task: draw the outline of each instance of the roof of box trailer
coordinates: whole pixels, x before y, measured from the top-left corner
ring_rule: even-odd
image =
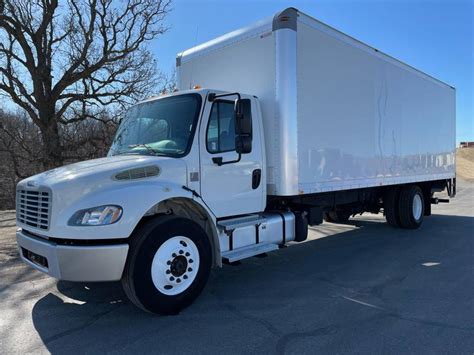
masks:
[[[455,90],[453,86],[422,71],[369,45],[328,25],[311,16],[304,13],[294,8],[288,8],[277,13],[272,17],[262,20],[245,27],[233,31],[201,44],[178,53],[176,60],[176,66],[180,66],[182,62],[186,62],[194,57],[200,56],[215,50],[217,50],[255,36],[270,34],[273,30],[276,19],[286,16],[285,20],[291,13],[298,14],[296,16],[305,18],[329,34],[338,37],[346,42],[366,50],[370,50],[383,57],[390,62],[397,64],[409,70],[411,70],[428,78]]]
[[[302,12],[298,11],[298,14],[304,16],[310,20],[316,23],[332,32],[344,37],[352,42],[356,43],[379,54],[389,60],[397,63],[406,68],[414,71],[427,77],[452,89],[455,89],[455,87],[420,70],[392,56],[353,37],[328,25],[325,23],[320,21],[313,17]]]
[[[261,20],[248,26],[233,31],[201,44],[178,53],[176,59],[176,65],[179,66],[183,57],[185,57],[185,61],[197,56],[202,55],[211,51],[219,49],[244,40],[260,34],[266,31],[270,34],[272,30],[272,25],[273,17]]]

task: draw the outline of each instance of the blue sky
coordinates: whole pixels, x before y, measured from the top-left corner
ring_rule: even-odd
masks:
[[[386,1],[364,0],[318,0],[308,1],[254,0],[174,0],[173,9],[167,20],[170,30],[152,44],[152,48],[159,62],[160,69],[166,72],[173,71],[176,53],[261,19],[268,17],[285,8],[292,6],[368,44],[417,68],[455,87],[457,92],[457,141],[468,140],[474,141],[474,6],[474,0],[410,0]]]

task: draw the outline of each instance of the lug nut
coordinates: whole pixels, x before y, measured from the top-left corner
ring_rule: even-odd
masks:
[[[184,274],[183,279],[188,279],[188,277],[189,276],[185,275]]]
[[[185,252],[183,250],[179,250],[179,254],[183,254]]]
[[[193,259],[189,259],[189,263],[193,263]]]
[[[175,281],[178,283],[182,282],[181,281],[181,279],[179,278]]]
[[[189,257],[191,255],[189,254],[191,253],[187,252],[186,251],[185,256]]]
[[[174,281],[175,279],[172,275],[170,278],[170,281]]]
[[[192,268],[188,268],[188,272],[191,272],[192,270]]]
[[[172,256],[174,258],[177,256],[176,253],[173,253]]]
[[[169,270],[170,269],[166,270],[166,274],[170,274],[172,272]]]
[[[171,265],[171,261],[168,260],[167,263],[167,265]]]

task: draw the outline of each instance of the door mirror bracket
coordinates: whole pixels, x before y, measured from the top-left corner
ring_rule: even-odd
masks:
[[[212,159],[213,163],[219,166],[230,164],[237,163],[241,161],[241,155],[239,152],[238,158],[234,160],[228,161],[223,161],[223,158],[221,157],[213,157]]]

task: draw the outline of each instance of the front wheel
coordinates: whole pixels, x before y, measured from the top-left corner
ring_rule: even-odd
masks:
[[[125,292],[131,301],[137,306],[149,312],[165,315],[176,314],[191,304],[200,294],[208,279],[212,262],[212,255],[210,243],[204,230],[196,223],[188,219],[174,216],[161,216],[141,226],[133,235],[130,245],[129,255],[122,279],[122,284]]]

